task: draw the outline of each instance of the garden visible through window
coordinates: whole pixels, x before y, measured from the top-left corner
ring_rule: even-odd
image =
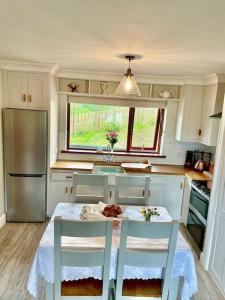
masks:
[[[132,151],[156,151],[160,140],[160,130],[163,119],[163,110],[156,108],[133,108],[118,106],[101,105],[77,103],[70,103],[68,107],[68,140],[68,149],[101,150],[106,150],[109,143],[107,140],[107,133],[112,132],[116,132],[118,135],[118,140],[114,147],[114,151],[123,151],[127,152]]]

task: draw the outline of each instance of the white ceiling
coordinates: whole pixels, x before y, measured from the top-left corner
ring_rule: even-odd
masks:
[[[140,74],[159,75],[206,75],[212,73],[225,73],[225,0],[101,0],[0,0],[0,59],[50,63],[58,64],[63,67],[79,70],[110,72],[120,73],[125,71],[127,65],[119,56],[123,54],[132,53],[141,55],[143,58],[133,63],[133,71]]]

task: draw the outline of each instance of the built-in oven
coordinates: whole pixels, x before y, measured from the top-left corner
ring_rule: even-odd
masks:
[[[187,224],[187,228],[192,237],[195,241],[200,249],[201,250],[203,250],[205,234],[207,222],[208,209],[209,205],[209,197],[210,195],[208,189],[206,192],[206,188],[204,185],[200,187],[198,182],[193,182],[192,187],[189,206],[189,210]]]

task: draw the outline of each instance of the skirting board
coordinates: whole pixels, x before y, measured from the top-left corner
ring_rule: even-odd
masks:
[[[1,228],[5,225],[6,221],[6,216],[4,213],[0,218],[0,228]]]

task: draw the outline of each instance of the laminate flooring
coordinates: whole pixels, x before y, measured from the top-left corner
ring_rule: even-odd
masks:
[[[26,289],[27,281],[34,256],[42,235],[47,225],[47,222],[43,223],[7,223],[0,231],[0,300],[30,300],[34,299]],[[204,271],[199,262],[194,250],[193,252],[195,257],[198,277],[199,291],[191,300],[225,300],[225,298],[221,295],[213,282],[210,278],[207,272]],[[43,280],[40,284],[40,295],[39,300],[45,300],[45,292]],[[181,225],[181,229],[188,241],[189,239],[188,234],[186,234],[186,229]],[[178,300],[180,300],[180,296],[178,296]]]

